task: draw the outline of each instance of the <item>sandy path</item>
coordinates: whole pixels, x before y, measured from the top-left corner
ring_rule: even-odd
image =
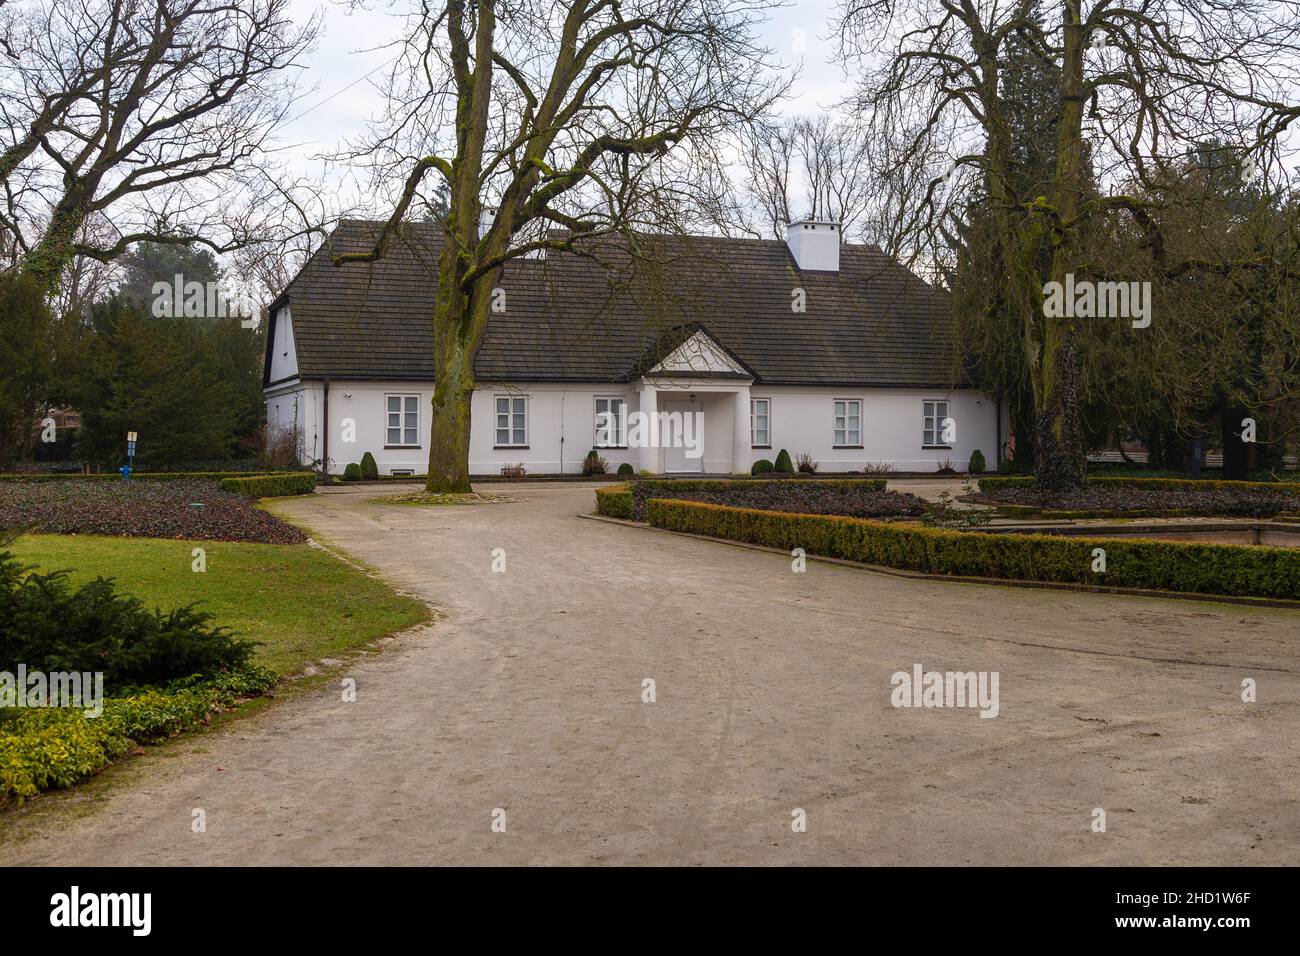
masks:
[[[434,509],[367,504],[369,492],[318,495],[283,506],[395,582],[444,608],[446,620],[343,672],[357,681],[356,704],[330,686],[290,700],[167,756],[140,758],[115,771],[116,785],[5,815],[0,828],[31,835],[3,849],[5,863],[423,864],[428,863],[1020,863],[1245,864],[1294,862],[1299,843],[1300,614],[1206,604],[906,580],[811,562],[801,575],[779,556],[582,519],[593,503],[589,487],[532,485],[511,489],[523,502]],[[890,707],[890,676],[919,662],[927,669],[999,672],[1000,716],[982,720],[974,710],[903,710]],[[1241,703],[1242,678],[1257,679],[1260,703]],[[1089,832],[1095,806],[1107,810],[1107,833]],[[792,809],[807,810],[807,833],[791,832]],[[190,832],[195,807],[207,813],[207,833]],[[642,703],[642,679],[656,681],[656,703]],[[490,570],[495,547],[506,549],[506,572]],[[490,829],[495,808],[506,810],[506,833]]]

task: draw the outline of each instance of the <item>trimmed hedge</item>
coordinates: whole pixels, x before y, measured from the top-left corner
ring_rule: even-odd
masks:
[[[1069,517],[1210,516],[1265,517],[1300,506],[1300,484],[1269,482],[1201,481],[1155,478],[1102,477],[1090,479],[1081,487],[1057,492],[1034,487],[1025,479],[982,479],[978,500],[993,503],[1001,507],[1023,507],[1039,509],[1044,517]]]
[[[201,683],[181,683],[165,689],[146,689],[132,696],[105,700],[103,713],[97,718],[87,717],[82,710],[65,708],[34,708],[16,712],[16,716],[0,721],[0,802],[22,802],[44,790],[69,787],[131,751],[137,744],[162,739],[207,722],[210,714],[229,708],[241,699],[260,695],[276,684],[277,674],[261,666],[248,666]]]
[[[300,472],[272,475],[223,479],[219,485],[221,490],[235,493],[254,498],[274,497],[311,494],[314,490],[318,479],[314,472]]]
[[[1086,479],[1087,483],[1105,487],[1131,487],[1152,490],[1186,491],[1191,490],[1256,490],[1275,494],[1279,492],[1300,495],[1300,483],[1233,481],[1206,479],[1202,480],[1119,476],[1091,476]],[[980,492],[1031,487],[1035,480],[1033,476],[999,476],[978,478]]]
[[[627,484],[622,484],[605,488],[596,489],[595,493],[597,501],[597,513],[611,517],[629,520],[633,519],[634,505],[633,496]]]
[[[1168,542],[1142,539],[1125,539],[953,531],[835,516],[792,514],[656,498],[647,503],[649,524],[670,530],[705,535],[788,550],[799,546],[809,553],[930,574],[1085,584],[1220,595],[1300,599],[1300,548]],[[1092,573],[1092,549],[1100,547],[1106,551],[1107,572]]]

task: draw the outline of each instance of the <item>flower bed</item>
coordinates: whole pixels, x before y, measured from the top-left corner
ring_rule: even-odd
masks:
[[[918,516],[925,511],[925,503],[916,496],[885,491],[885,479],[827,480],[799,479],[743,480],[643,479],[632,482],[628,487],[632,498],[631,519],[645,520],[647,501],[657,498],[669,498],[743,507],[814,514],[833,514],[861,517],[897,517]]]
[[[50,533],[89,534],[293,544],[307,540],[300,530],[257,507],[246,497],[219,489],[213,481],[187,479],[151,482],[119,481],[0,482],[0,530],[40,531]]]
[[[225,478],[220,481],[219,486],[222,490],[255,498],[301,495],[313,493],[316,485],[316,476],[314,472],[300,472],[280,474]]]
[[[980,478],[977,501],[1010,506],[1016,509],[1041,509],[1044,517],[1139,517],[1184,516],[1267,517],[1300,508],[1300,484],[1113,477],[1090,478],[1082,488],[1069,491],[1051,491],[1034,488],[1032,477]]]

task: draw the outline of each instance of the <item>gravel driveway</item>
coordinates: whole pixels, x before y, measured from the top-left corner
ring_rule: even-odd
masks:
[[[525,501],[443,508],[367,504],[373,490],[317,495],[279,505],[333,543],[446,611],[443,620],[338,673],[356,680],[357,701],[345,703],[336,683],[305,693],[206,737],[152,752],[110,771],[111,782],[1,816],[7,863],[406,864],[465,863],[1292,864],[1300,847],[1300,733],[1300,616],[1291,611],[909,580],[812,562],[798,575],[784,556],[583,519],[593,502],[590,486],[534,484],[509,487]],[[975,709],[891,707],[891,674],[923,669],[998,673],[999,716],[984,720]],[[1257,681],[1258,703],[1240,700],[1244,678]],[[206,811],[206,833],[191,832],[195,808]],[[1096,807],[1106,812],[1106,833],[1091,831]],[[493,572],[493,548],[504,549],[505,571]],[[806,833],[791,828],[796,808],[806,813]],[[643,702],[644,680],[654,680],[654,703]]]

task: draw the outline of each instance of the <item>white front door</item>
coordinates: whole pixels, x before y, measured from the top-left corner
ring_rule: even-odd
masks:
[[[670,473],[702,473],[704,468],[703,449],[703,406],[698,396],[680,395],[667,396],[661,391],[659,397],[659,411],[666,414],[661,415],[660,440],[664,447],[665,472]],[[687,443],[695,445],[694,449],[688,448]]]

